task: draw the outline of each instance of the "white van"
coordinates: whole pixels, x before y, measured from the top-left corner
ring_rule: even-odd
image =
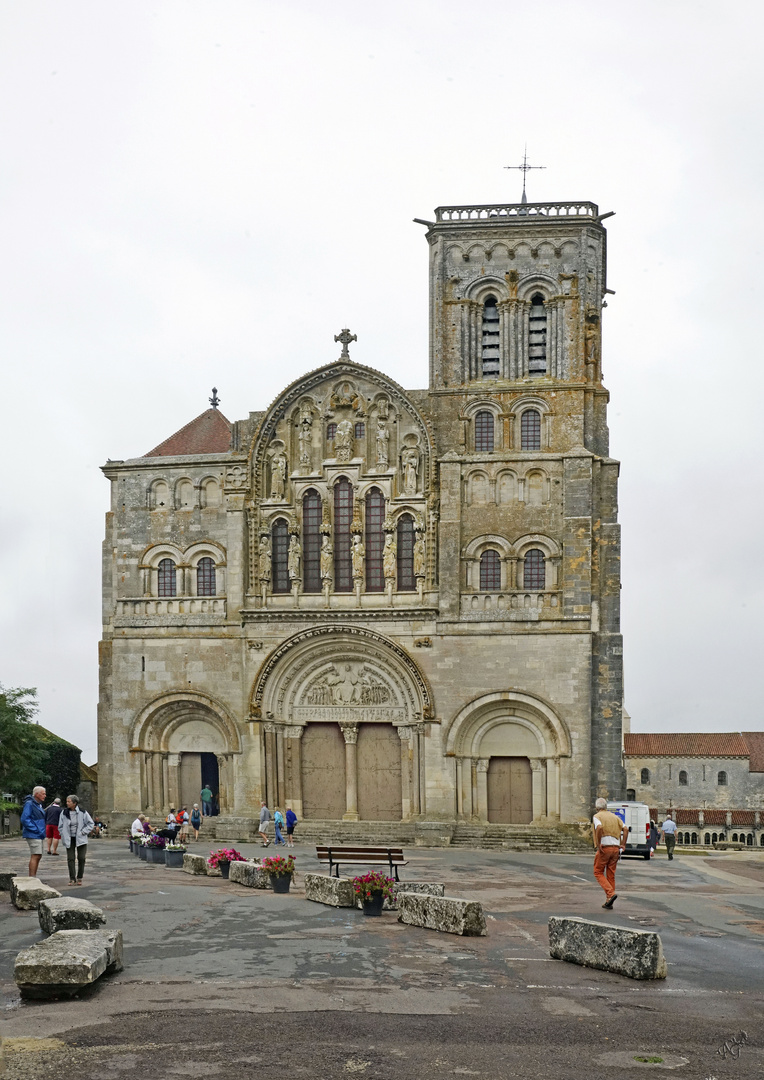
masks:
[[[617,801],[607,803],[607,809],[615,814],[628,826],[629,834],[624,855],[640,856],[648,860],[650,859],[650,813],[648,805],[640,802]]]

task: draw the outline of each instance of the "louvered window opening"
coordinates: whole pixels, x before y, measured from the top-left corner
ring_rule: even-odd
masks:
[[[173,559],[165,558],[160,561],[158,567],[158,597],[175,597],[177,594],[176,579],[176,567]]]
[[[413,519],[410,514],[405,514],[398,520],[397,531],[397,590],[402,591],[416,591],[416,580],[414,574],[414,550],[415,536]]]
[[[482,410],[475,416],[475,452],[492,452],[494,449],[494,417],[492,413],[486,410]]]
[[[481,554],[480,561],[480,587],[481,591],[490,591],[495,592],[501,590],[501,563],[499,554],[496,550],[488,549]]]
[[[366,495],[365,506],[366,592],[384,592],[383,558],[384,536],[383,526],[385,511],[385,501],[382,492],[377,488],[373,488]]]
[[[214,560],[208,556],[201,559],[197,565],[197,596],[208,596],[216,596],[216,574]]]
[[[353,508],[353,487],[344,476],[336,484],[334,490],[334,590],[339,593],[353,591],[350,526],[352,522]]]
[[[524,561],[523,580],[524,588],[528,590],[543,591],[545,587],[545,557],[543,552],[538,549],[531,549],[526,553]]]
[[[322,518],[322,500],[317,491],[311,489],[303,496],[303,586],[305,593],[319,593],[322,589],[322,585],[320,561],[321,539],[320,527]]]
[[[539,412],[534,409],[528,409],[522,413],[521,420],[521,450],[541,450],[541,417]]]
[[[532,297],[529,315],[529,335],[528,370],[531,375],[545,374],[547,369],[546,353],[547,349],[547,314],[543,298],[540,294],[536,294]]]
[[[487,378],[496,377],[499,373],[500,351],[500,321],[496,298],[491,296],[487,298],[483,306],[482,325],[482,377]]]
[[[271,535],[272,557],[271,555],[272,588],[273,594],[284,594],[290,592],[290,585],[288,573],[288,552],[289,540],[287,522],[283,519],[278,519],[272,526]]]

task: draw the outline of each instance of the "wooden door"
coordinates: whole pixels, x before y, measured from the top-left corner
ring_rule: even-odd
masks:
[[[533,819],[532,796],[532,775],[529,758],[523,757],[509,757],[491,756],[487,777],[488,820],[492,823],[529,824]]]
[[[401,741],[395,728],[392,724],[361,723],[359,727],[357,749],[358,787],[358,810],[361,820],[376,821],[400,821],[402,817],[401,766]]]
[[[331,723],[309,723],[302,738],[302,777],[303,815],[306,820],[340,820],[346,810],[345,757],[344,737],[338,725]]]
[[[183,752],[180,761],[180,798],[179,803],[181,807],[185,805],[190,813],[194,803],[199,803],[201,811],[200,794],[202,782],[201,753]]]

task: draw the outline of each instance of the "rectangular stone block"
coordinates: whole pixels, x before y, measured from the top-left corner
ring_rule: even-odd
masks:
[[[392,898],[385,898],[383,905],[383,910],[398,910],[398,897],[400,893],[405,892],[441,897],[445,896],[445,885],[441,883],[409,882],[399,882],[394,885]],[[361,910],[363,906],[360,898],[356,898],[356,906]]]
[[[251,888],[262,889],[270,889],[270,875],[258,863],[251,861],[240,861],[230,863],[229,880]]]
[[[304,879],[306,899],[331,906],[338,907],[354,907],[356,903],[356,898],[351,879],[343,877],[339,878],[327,875],[313,874],[305,874]]]
[[[123,949],[121,930],[64,930],[55,933],[18,954],[14,968],[14,978],[24,998],[46,998],[75,994],[84,987],[89,986],[104,974],[121,970],[123,965]]]
[[[185,853],[183,859],[183,871],[193,875],[206,876],[208,870],[206,857],[199,855]]]
[[[657,933],[572,917],[550,917],[548,925],[550,954],[553,958],[642,980],[666,978],[667,966],[663,952],[661,938]]]
[[[486,922],[482,907],[478,902],[449,897],[439,897],[419,894],[411,892],[403,892],[398,894],[397,900],[399,913],[399,921],[406,924],[466,936],[486,936]]]
[[[0,891],[10,891],[13,879],[18,876],[15,871],[5,870],[0,870]]]
[[[59,898],[39,901],[38,914],[40,926],[44,933],[51,934],[61,930],[87,930],[96,929],[107,922],[103,911],[84,899],[77,897],[63,896]]]
[[[36,877],[16,877],[11,881],[11,901],[19,910],[36,910],[41,900],[55,899],[61,897],[60,893],[51,887],[46,885]]]

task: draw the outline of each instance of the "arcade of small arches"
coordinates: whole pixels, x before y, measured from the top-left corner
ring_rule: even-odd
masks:
[[[541,451],[549,448],[551,439],[551,413],[546,402],[535,396],[531,398],[522,398],[504,413],[498,402],[490,400],[474,402],[464,412],[461,419],[467,427],[465,442],[474,453],[491,453],[502,450]]]
[[[143,555],[140,561],[141,589],[143,597],[173,598],[178,597],[210,597],[225,596],[225,576],[226,560],[225,553],[219,545],[209,542],[199,542],[182,552],[176,545],[164,544],[151,547]]]
[[[553,592],[557,590],[561,552],[559,545],[550,538],[540,535],[526,536],[511,544],[503,537],[496,535],[487,535],[473,539],[465,549],[463,559],[465,568],[464,581],[466,590],[485,592]]]
[[[214,509],[222,506],[222,487],[218,477],[207,476],[195,481],[187,477],[179,479],[171,484],[165,478],[156,478],[149,483],[147,490],[147,507],[153,511],[191,511],[197,509]]]

